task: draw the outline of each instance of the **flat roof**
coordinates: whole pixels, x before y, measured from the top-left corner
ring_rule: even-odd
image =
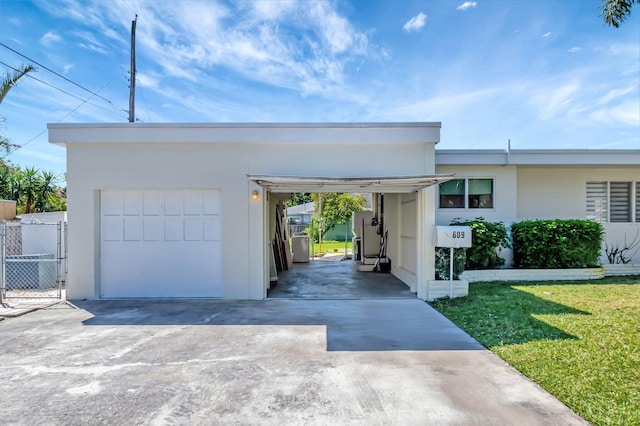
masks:
[[[48,123],[49,142],[63,146],[69,143],[247,143],[350,143],[357,144],[380,143],[439,143],[441,122],[340,122],[336,123],[316,122],[279,123],[270,121],[269,123]]]
[[[549,149],[489,150],[435,150],[435,165],[510,165],[523,166],[530,165],[534,166],[571,165],[599,165],[603,166],[618,165],[640,165],[640,150],[619,150],[561,149],[557,150]]]

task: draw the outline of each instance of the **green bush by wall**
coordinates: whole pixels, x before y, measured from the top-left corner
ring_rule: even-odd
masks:
[[[600,255],[604,230],[601,224],[586,220],[529,220],[513,223],[511,229],[514,257],[514,267],[521,268],[555,269],[562,268],[585,268],[598,266]]]
[[[469,226],[472,231],[472,247],[466,249],[466,260],[465,269],[471,270],[486,269],[493,269],[504,265],[505,261],[499,254],[502,249],[510,247],[508,235],[505,225],[501,222],[487,222],[483,217],[478,217],[473,220],[463,221],[456,219],[450,225],[458,225]]]

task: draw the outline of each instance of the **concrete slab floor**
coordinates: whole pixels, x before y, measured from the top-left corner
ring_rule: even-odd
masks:
[[[415,298],[416,294],[411,292],[407,285],[389,273],[357,271],[351,260],[339,261],[329,261],[315,260],[308,263],[294,263],[291,269],[278,273],[278,284],[268,291],[268,298],[323,299],[350,299],[373,298]]]
[[[586,424],[581,418],[484,348],[425,303],[416,299],[318,300],[273,300],[259,301],[74,301],[80,310],[63,303],[0,323],[0,417],[3,425],[169,424],[316,425],[429,425],[509,425]]]

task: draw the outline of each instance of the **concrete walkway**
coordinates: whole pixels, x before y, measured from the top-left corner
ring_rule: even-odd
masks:
[[[342,255],[338,255],[331,261],[314,260],[308,263],[295,263],[291,269],[279,273],[277,285],[268,291],[268,298],[319,299],[331,299],[394,298],[416,298],[416,294],[411,292],[407,285],[389,273],[357,271],[351,260],[339,261]]]
[[[79,309],[63,304],[0,322],[0,417],[3,425],[167,424],[318,425],[528,425],[585,424],[578,416],[488,351],[422,301],[414,299],[340,300],[281,300],[253,301],[102,301],[76,302]]]

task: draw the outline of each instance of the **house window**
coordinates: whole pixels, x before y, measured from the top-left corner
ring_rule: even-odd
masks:
[[[465,179],[453,179],[439,185],[440,195],[440,208],[465,208]]]
[[[439,185],[439,207],[443,208],[493,209],[493,178],[468,178],[466,179],[454,179]]]
[[[587,182],[587,206],[586,204],[587,217],[601,223],[621,223],[640,222],[640,182],[633,183],[631,182],[614,182],[601,181],[597,182]]]

